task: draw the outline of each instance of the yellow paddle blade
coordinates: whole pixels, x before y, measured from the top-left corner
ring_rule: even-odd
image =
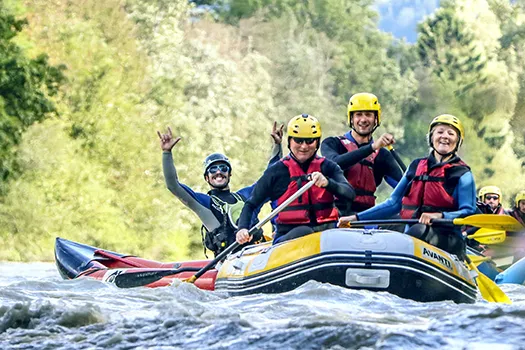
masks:
[[[516,219],[512,217],[507,215],[485,214],[477,214],[462,218],[457,218],[452,221],[456,225],[466,225],[478,227],[488,228],[496,230],[509,231],[519,231],[523,229],[523,227]]]
[[[468,256],[474,265],[477,266],[484,262],[491,260],[491,258],[489,257],[473,255],[468,255]]]
[[[496,244],[504,242],[506,238],[506,234],[505,231],[486,228],[481,228],[473,234],[466,237],[470,239],[474,239],[482,244]]]
[[[467,262],[469,269],[476,271],[478,276],[476,278],[479,290],[483,298],[489,302],[506,303],[511,304],[510,298],[500,289],[498,285],[489,278],[480,272],[474,264],[473,262]]]

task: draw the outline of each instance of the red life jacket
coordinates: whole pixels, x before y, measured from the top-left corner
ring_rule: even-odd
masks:
[[[502,205],[500,204],[497,210],[495,211],[497,212],[493,212],[493,214],[502,215],[507,215]]]
[[[373,167],[375,159],[379,153],[378,149],[358,163],[345,170],[344,174],[347,180],[352,186],[355,189],[356,195],[354,202],[359,204],[364,208],[372,208],[375,204],[375,198],[376,184],[374,176]],[[340,136],[339,139],[348,152],[356,151],[359,148],[357,144],[343,136]]]
[[[324,188],[314,186],[295,200],[277,215],[276,223],[281,224],[318,224],[336,221],[338,220],[338,212],[334,204],[335,197]],[[309,165],[307,173],[304,172],[296,160],[292,159],[289,155],[280,160],[289,170],[291,180],[285,193],[277,200],[278,206],[299,190],[303,184],[308,182],[306,175],[315,172],[321,172],[321,165],[325,159],[324,157],[315,156],[314,160]],[[312,222],[310,214],[312,213],[315,218],[316,222]]]
[[[401,218],[406,219],[415,218],[419,218],[422,213],[427,212],[442,212],[451,211],[457,209],[457,205],[454,200],[453,196],[447,192],[444,186],[446,182],[445,171],[449,168],[456,166],[468,166],[462,161],[451,163],[446,163],[428,170],[428,158],[419,160],[415,175],[411,183],[409,192],[403,198],[402,203]]]
[[[515,208],[509,212],[509,215],[513,217],[525,228],[525,223],[524,219],[525,215],[520,215],[520,210],[517,208]]]

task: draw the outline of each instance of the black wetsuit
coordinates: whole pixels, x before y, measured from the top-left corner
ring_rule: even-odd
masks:
[[[358,163],[374,152],[371,142],[358,145],[358,149],[349,153],[338,137],[328,137],[322,143],[321,148],[321,152],[323,156],[337,163],[343,171]],[[403,176],[403,174],[395,160],[388,150],[381,148],[378,153],[374,161],[373,167],[374,179],[377,187],[379,186],[384,178],[394,188]],[[369,209],[369,206],[365,207],[354,201],[350,207],[344,201],[338,200],[336,204],[342,215],[349,215]]]
[[[263,203],[269,200],[273,201],[279,199],[286,191],[291,180],[289,170],[283,162],[279,161],[266,169],[262,177],[258,180],[250,198],[245,204],[239,220],[239,229],[245,228],[250,229],[250,219],[254,211]],[[328,184],[326,190],[338,197],[350,202],[355,198],[355,192],[346,180],[340,167],[335,163],[327,159],[321,164],[321,172],[328,180]],[[273,240],[275,240],[297,226],[305,226],[303,225],[289,225],[277,224],[277,232]],[[306,172],[313,158],[301,164],[301,168]],[[336,222],[331,226],[335,227]],[[311,226],[316,226],[314,222]]]

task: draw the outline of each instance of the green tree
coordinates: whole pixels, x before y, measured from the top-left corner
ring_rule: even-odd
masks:
[[[464,22],[459,19],[456,14],[454,8],[449,7],[439,9],[431,16],[419,25],[419,33],[417,43],[417,48],[421,61],[425,67],[431,68],[434,74],[443,81],[451,81],[456,83],[459,89],[457,93],[462,93],[480,82],[482,82],[486,79],[483,75],[483,70],[486,66],[486,58],[476,45],[474,35],[470,33]]]
[[[23,133],[29,126],[44,119],[57,111],[49,97],[57,94],[60,85],[64,79],[63,70],[65,66],[53,66],[48,63],[48,55],[42,54],[35,58],[28,58],[23,50],[12,41],[28,21],[15,19],[13,15],[8,14],[0,2],[0,194],[5,194],[7,187],[7,181],[19,172],[19,167],[16,161],[16,152]]]

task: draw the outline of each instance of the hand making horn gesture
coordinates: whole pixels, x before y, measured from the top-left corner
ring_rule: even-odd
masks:
[[[161,142],[161,147],[163,151],[166,151],[171,152],[172,148],[181,140],[181,137],[173,138],[172,131],[170,127],[168,127],[168,131],[167,134],[162,134],[158,131],[157,130],[157,135],[158,135]]]

